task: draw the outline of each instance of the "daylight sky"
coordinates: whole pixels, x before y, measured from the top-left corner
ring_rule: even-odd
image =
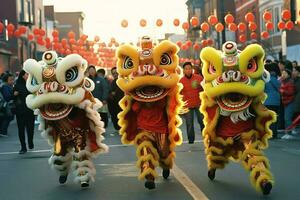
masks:
[[[83,11],[86,17],[84,21],[84,32],[91,37],[99,35],[102,40],[106,42],[112,37],[115,37],[119,42],[137,41],[137,38],[146,34],[156,38],[156,39],[163,38],[165,33],[183,33],[181,26],[175,27],[173,23],[174,18],[178,18],[182,22],[187,20],[187,7],[184,3],[188,0],[109,0],[44,0],[44,5],[54,5],[55,10],[56,12],[79,11]],[[138,25],[141,18],[147,19],[147,25],[144,29]],[[158,27],[154,24],[158,18],[162,19],[164,23],[162,27]],[[121,21],[124,19],[128,20],[129,24],[127,28],[121,28]]]

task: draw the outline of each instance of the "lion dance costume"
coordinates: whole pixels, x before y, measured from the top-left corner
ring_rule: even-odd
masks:
[[[154,189],[155,185],[154,181],[157,176],[155,169],[159,164],[163,171],[163,177],[167,179],[173,164],[175,146],[181,144],[182,140],[181,132],[178,128],[181,123],[178,113],[182,106],[180,91],[182,86],[179,84],[177,46],[168,41],[164,41],[154,47],[152,40],[148,37],[143,37],[140,46],[140,50],[130,45],[124,45],[119,47],[117,55],[118,59],[117,68],[119,75],[117,82],[118,86],[126,93],[120,103],[122,110],[119,116],[120,133],[122,136],[122,143],[127,144],[134,144],[137,146],[136,155],[138,159],[137,163],[137,167],[141,169],[139,179],[146,179],[145,187],[149,189]]]
[[[203,65],[202,71],[205,81],[203,85],[204,90],[200,95],[202,102],[200,109],[204,116],[204,121],[205,127],[203,131],[205,150],[207,156],[208,168],[208,176],[212,181],[215,177],[216,169],[220,169],[224,168],[230,158],[236,161],[241,161],[244,168],[250,172],[250,180],[254,187],[265,194],[269,194],[272,188],[273,180],[268,159],[263,154],[262,150],[268,147],[268,139],[273,135],[269,128],[270,124],[276,120],[275,113],[265,108],[263,102],[267,96],[264,93],[264,87],[270,76],[264,69],[263,59],[264,57],[264,52],[261,46],[254,44],[248,46],[242,51],[238,51],[236,43],[228,41],[223,46],[223,52],[214,49],[210,47],[203,49],[200,55]]]
[[[52,51],[48,51],[43,54],[43,60],[38,62],[33,59],[28,59],[24,64],[24,69],[29,75],[26,85],[27,89],[32,93],[26,99],[27,106],[32,109],[37,111],[39,115],[40,125],[39,129],[43,131],[42,135],[48,138],[48,142],[53,145],[53,154],[49,160],[49,164],[60,174],[59,181],[61,184],[66,182],[69,171],[73,167],[75,176],[75,182],[80,183],[82,187],[88,187],[90,181],[94,181],[96,171],[91,158],[101,152],[106,152],[109,148],[102,142],[103,138],[102,134],[104,131],[103,124],[97,111],[102,105],[100,101],[92,96],[91,92],[94,88],[94,83],[89,79],[84,77],[84,73],[87,67],[87,62],[80,56],[76,54],[69,55],[64,58],[58,58],[56,53]]]

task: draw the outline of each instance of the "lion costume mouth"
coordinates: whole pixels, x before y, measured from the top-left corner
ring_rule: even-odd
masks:
[[[44,118],[47,120],[49,120],[53,121],[62,119],[68,116],[72,110],[73,108],[73,106],[65,104],[57,103],[53,103],[55,104],[47,104],[43,106],[40,108],[40,112],[43,118]]]
[[[218,104],[222,109],[226,111],[235,112],[243,110],[247,108],[251,105],[253,98],[250,97],[239,93],[227,93],[229,94],[225,94],[217,98],[216,100]]]
[[[135,89],[131,92],[130,92],[134,99],[138,100],[139,101],[145,101],[150,102],[159,100],[165,97],[167,94],[169,90],[158,86],[150,85],[152,86],[145,86],[139,87]]]

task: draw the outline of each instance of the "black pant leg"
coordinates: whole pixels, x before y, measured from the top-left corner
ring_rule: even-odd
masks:
[[[26,125],[27,137],[29,148],[33,148],[34,147],[33,143],[34,129],[35,115],[34,117],[33,113],[31,113],[27,115]]]
[[[25,135],[25,121],[26,119],[23,115],[17,114],[16,118],[17,118],[18,134],[21,146],[21,149],[26,150],[24,149],[28,149],[26,148]]]

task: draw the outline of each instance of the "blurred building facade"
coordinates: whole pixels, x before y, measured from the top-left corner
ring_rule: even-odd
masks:
[[[68,34],[71,30],[72,31],[75,33],[75,39],[78,39],[81,34],[82,36],[83,32],[83,23],[85,16],[83,12],[55,12],[55,18],[57,22],[56,27],[60,34],[60,37],[63,38],[68,38]]]
[[[35,27],[40,28],[44,26],[44,15],[43,0],[2,0],[0,8],[0,21],[6,26],[10,23],[14,24],[17,28],[18,25],[25,25],[30,31]],[[9,38],[6,29],[0,35],[0,73],[7,70],[11,71],[15,71],[20,70],[23,62],[30,57],[35,59],[37,51],[42,50],[33,42],[28,41],[26,35],[18,38],[13,37]]]

